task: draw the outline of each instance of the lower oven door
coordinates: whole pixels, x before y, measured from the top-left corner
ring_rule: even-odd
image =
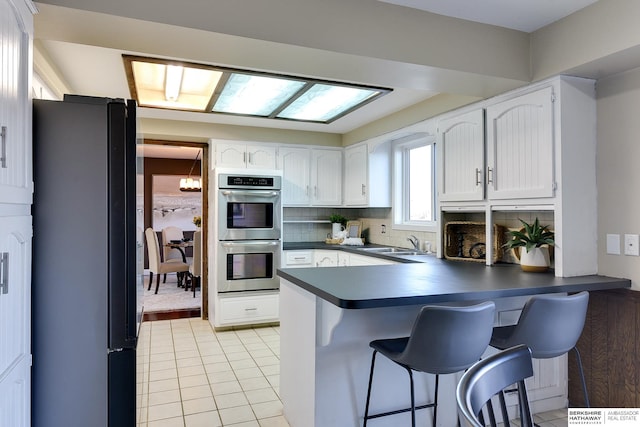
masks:
[[[281,248],[281,241],[219,241],[217,249],[217,289],[219,293],[255,290],[264,290],[279,289],[279,279],[275,271],[280,266]]]

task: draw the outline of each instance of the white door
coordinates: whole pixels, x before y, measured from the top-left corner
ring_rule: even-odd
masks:
[[[554,193],[553,154],[553,91],[551,86],[531,93],[487,107],[487,190],[489,199],[506,199],[552,197]]]
[[[312,204],[323,206],[338,206],[342,204],[342,150],[330,150],[314,149],[312,152],[311,177],[312,197]]]
[[[484,199],[484,113],[481,108],[461,115],[443,120],[438,124],[438,138],[441,144],[442,168],[441,175],[439,200],[444,201],[468,201]]]
[[[0,75],[0,200],[4,203],[16,203],[27,204],[31,203],[32,191],[31,140],[31,132],[29,90],[27,86],[29,70],[28,63],[30,40],[22,18],[16,14],[9,2],[5,0],[0,0],[0,56],[1,60]]]
[[[365,144],[345,149],[344,154],[344,172],[345,176],[344,183],[344,193],[345,205],[350,206],[367,205],[367,195],[370,190],[367,186],[368,185],[367,172],[367,154],[368,146]]]
[[[283,206],[306,206],[310,204],[310,196],[311,192],[310,183],[310,150],[306,148],[288,147],[281,147],[279,151],[278,160],[278,167],[283,171],[282,193],[282,200]]]

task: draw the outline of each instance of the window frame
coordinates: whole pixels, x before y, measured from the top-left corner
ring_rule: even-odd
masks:
[[[420,231],[437,232],[438,228],[437,207],[437,183],[436,185],[437,173],[436,169],[437,161],[437,145],[435,135],[425,132],[417,132],[392,141],[393,163],[393,174],[392,178],[393,192],[393,201],[392,205],[393,215],[393,221],[392,228],[397,230]],[[409,161],[409,150],[428,145],[432,146],[431,164],[432,220],[428,221],[413,221],[408,219],[409,209],[409,168],[406,167]]]

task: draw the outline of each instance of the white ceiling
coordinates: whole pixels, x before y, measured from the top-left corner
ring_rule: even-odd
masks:
[[[597,1],[595,0],[470,0],[378,0],[384,2],[422,10],[442,15],[528,32],[532,32],[573,13]]]
[[[471,96],[489,96],[526,83],[506,76],[490,76],[442,68],[430,67],[405,61],[390,61],[374,55],[366,57],[325,50],[276,43],[226,34],[206,33],[207,45],[182,43],[191,56],[173,58],[194,61],[197,56],[204,63],[332,80],[391,87],[393,92],[330,124],[320,124],[151,109],[139,109],[139,116],[143,118],[298,130],[343,134],[425,100],[441,92],[454,92]],[[131,96],[124,71],[122,54],[159,57],[164,47],[146,45],[145,36],[160,22],[148,23],[138,19],[148,14],[135,4],[87,0],[42,0],[47,3],[65,6],[61,8],[39,3],[40,14],[36,16],[36,44],[72,94],[127,98]],[[381,2],[421,9],[437,14],[528,31],[550,23],[594,2],[589,0],[381,0]],[[104,17],[113,17],[113,24],[108,43],[97,41],[100,35],[91,33],[93,25],[106,22]],[[66,7],[84,7],[99,13],[73,20]],[[183,36],[183,30],[202,39],[203,34],[198,27],[184,28],[168,26],[165,31],[174,31],[177,39]],[[172,157],[193,158],[195,154],[186,151],[171,153]],[[366,0],[358,0],[358,7],[375,7]],[[153,155],[160,156],[163,148],[155,147]],[[120,16],[107,14],[119,7]],[[212,63],[210,57],[220,58],[220,63]],[[216,52],[208,57],[197,52]],[[40,31],[38,22],[49,28]],[[418,40],[413,48],[423,49]],[[122,16],[139,17],[130,20]],[[86,39],[78,39],[81,32]],[[130,36],[141,34],[139,39]]]

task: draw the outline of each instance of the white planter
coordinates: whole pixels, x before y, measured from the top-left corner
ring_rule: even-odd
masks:
[[[346,229],[339,223],[332,223],[332,237],[335,239],[343,237],[342,232]]]
[[[524,247],[520,247],[520,263],[523,271],[532,272],[544,272],[549,268],[550,264],[549,250],[547,246],[533,248],[528,253]]]

